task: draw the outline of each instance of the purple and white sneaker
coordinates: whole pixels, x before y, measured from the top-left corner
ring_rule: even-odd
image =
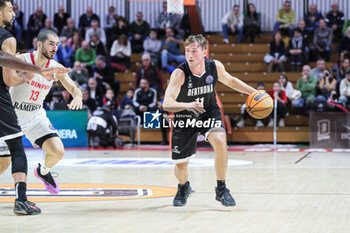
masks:
[[[60,190],[58,183],[55,180],[52,176],[50,172],[46,175],[41,175],[40,171],[40,167],[41,167],[40,163],[39,163],[37,168],[34,169],[34,173],[37,178],[43,181],[45,188],[49,193],[54,194],[58,194]]]

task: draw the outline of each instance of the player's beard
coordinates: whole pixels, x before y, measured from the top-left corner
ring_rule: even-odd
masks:
[[[12,20],[8,21],[10,20],[4,20],[3,22],[6,27],[12,27],[13,25],[13,24]]]
[[[45,58],[49,59],[53,59],[54,55],[52,57],[50,54],[44,47],[42,53],[42,54]]]

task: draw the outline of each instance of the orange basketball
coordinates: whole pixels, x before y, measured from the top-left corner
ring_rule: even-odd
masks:
[[[270,115],[273,109],[273,101],[269,94],[264,91],[255,91],[248,96],[246,102],[246,109],[250,116],[251,116],[256,119],[261,119],[265,118]]]

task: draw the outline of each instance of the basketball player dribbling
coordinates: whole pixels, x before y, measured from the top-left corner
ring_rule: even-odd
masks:
[[[19,214],[25,214],[29,215],[34,214],[40,214],[41,210],[33,203],[27,200],[26,191],[27,167],[27,161],[22,142],[22,134],[20,126],[18,124],[17,117],[14,110],[8,90],[8,86],[13,86],[19,81],[30,81],[34,76],[33,72],[43,75],[48,80],[57,80],[51,76],[55,73],[66,73],[70,72],[70,69],[62,68],[50,68],[44,69],[25,62],[13,56],[16,51],[16,39],[3,27],[8,26],[12,26],[15,14],[12,8],[12,4],[10,0],[0,0],[0,49],[3,51],[0,51],[0,104],[0,139],[5,141],[6,144],[11,155],[12,165],[12,173],[15,183],[15,188],[16,198],[14,208],[14,213]],[[15,70],[24,71],[24,73],[17,74]]]
[[[40,74],[35,74],[31,81],[18,81],[15,86],[10,87],[12,103],[18,118],[19,124],[23,132],[34,147],[41,147],[46,153],[44,164],[40,164],[34,171],[35,176],[44,182],[46,190],[52,194],[57,194],[60,190],[58,184],[50,173],[50,169],[58,163],[62,158],[64,154],[64,147],[62,142],[47,116],[43,107],[43,103],[52,86],[53,82],[45,79]],[[16,56],[27,62],[40,67],[64,67],[53,59],[59,44],[59,39],[56,33],[50,30],[42,30],[38,36],[38,50],[32,53],[27,53]],[[68,74],[56,74],[56,78],[61,82],[63,86],[74,98],[68,106],[70,110],[80,110],[82,107],[82,92],[69,77]],[[6,148],[4,141],[0,140],[0,147],[5,148],[0,153],[0,175],[6,170],[11,161],[9,156],[9,152]]]
[[[187,203],[187,199],[192,190],[188,178],[188,169],[189,159],[195,155],[196,149],[196,142],[198,133],[204,134],[206,139],[213,146],[215,154],[215,164],[217,180],[216,195],[216,200],[220,202],[225,206],[235,206],[235,201],[225,183],[228,158],[227,149],[226,134],[222,124],[220,111],[216,101],[215,90],[215,86],[218,81],[237,91],[248,95],[252,93],[256,90],[238,79],[230,75],[225,69],[223,64],[219,61],[205,58],[206,56],[207,40],[201,35],[190,35],[185,42],[185,48],[186,62],[182,63],[171,75],[169,84],[166,90],[163,107],[167,111],[174,112],[174,127],[172,135],[172,158],[175,164],[175,174],[179,182],[178,189],[173,201],[173,206],[182,206]]]

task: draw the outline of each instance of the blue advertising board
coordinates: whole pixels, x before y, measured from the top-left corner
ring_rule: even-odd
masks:
[[[87,111],[47,111],[47,115],[50,120],[52,124],[57,130],[60,137],[65,147],[87,147],[88,143],[87,138],[86,125],[87,127]],[[23,136],[23,143],[25,147],[32,147],[32,146],[28,139]]]

